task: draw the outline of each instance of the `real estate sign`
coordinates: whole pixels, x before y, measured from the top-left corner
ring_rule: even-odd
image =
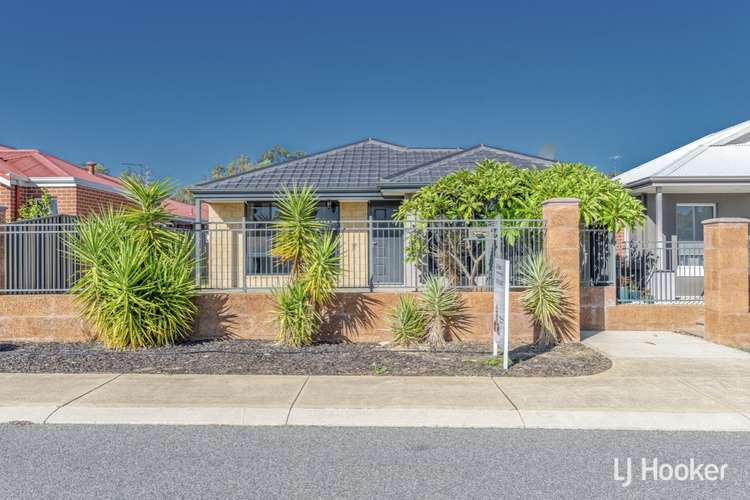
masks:
[[[493,279],[493,289],[494,293],[493,308],[493,356],[498,356],[498,347],[502,345],[503,359],[503,368],[507,370],[509,357],[508,350],[509,297],[509,282],[510,264],[508,260],[502,258],[500,252],[496,252],[493,264],[494,268]]]

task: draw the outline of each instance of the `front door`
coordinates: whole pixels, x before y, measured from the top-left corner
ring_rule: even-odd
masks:
[[[371,202],[369,211],[373,222],[371,235],[370,248],[372,281],[374,285],[391,285],[398,286],[403,284],[404,258],[403,231],[403,224],[392,219],[399,205],[399,202]]]

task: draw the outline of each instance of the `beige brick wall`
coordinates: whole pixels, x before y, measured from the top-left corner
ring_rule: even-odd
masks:
[[[242,226],[244,203],[240,202],[225,203],[215,202],[208,202],[209,239],[208,286],[215,289],[242,288],[243,261],[245,250]],[[341,237],[341,250],[342,274],[339,280],[339,286],[350,288],[365,288],[369,286],[368,241],[368,228],[365,222],[368,217],[368,201],[340,201],[340,218],[343,222]],[[276,288],[287,282],[288,277],[284,275],[267,274],[245,276],[245,285],[249,288]]]
[[[349,287],[367,287],[369,274],[368,254],[369,250],[368,240],[369,236],[367,224],[363,223],[368,219],[368,201],[340,201],[340,220],[342,221],[341,252],[342,274],[340,280],[340,286]],[[344,221],[363,221],[358,223]]]
[[[244,256],[244,242],[242,236],[242,226],[244,207],[244,203],[240,202],[226,203],[209,202],[208,209],[209,233],[208,238],[208,287],[220,289],[235,288],[241,288],[242,270],[242,260]]]
[[[245,241],[242,224],[244,212],[244,202],[223,203],[209,202],[208,207],[209,236],[208,283],[209,288],[224,289],[243,289],[243,279],[247,288],[275,288],[281,286],[288,281],[288,276],[271,274],[261,275],[247,275],[243,277],[243,260],[245,255]]]

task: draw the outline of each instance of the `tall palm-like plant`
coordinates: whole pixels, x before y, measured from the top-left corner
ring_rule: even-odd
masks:
[[[166,210],[164,203],[173,191],[174,187],[169,180],[157,180],[153,182],[144,182],[138,177],[131,175],[125,175],[122,179],[125,190],[125,194],[130,203],[124,210],[123,217],[133,228],[141,243],[161,250],[164,246],[174,242],[179,237],[178,233],[163,230],[165,224],[171,221],[172,215]]]
[[[195,293],[193,277],[193,243],[187,236],[172,233],[162,225],[163,220],[154,206],[164,201],[151,197],[155,191],[129,181],[126,185],[129,197],[144,210],[139,214],[136,208],[118,211],[110,210],[88,216],[79,223],[77,234],[68,241],[72,253],[81,264],[82,276],[72,289],[83,315],[93,326],[99,338],[108,346],[121,349],[145,347],[173,343],[181,339],[190,332],[196,308],[192,300]]]
[[[338,252],[340,238],[331,232],[325,232],[318,236],[316,243],[304,257],[303,272],[300,279],[307,295],[318,310],[326,305],[334,295],[337,281],[341,273],[340,256]]]
[[[433,348],[445,345],[447,335],[450,323],[463,314],[463,305],[456,289],[449,284],[447,278],[440,276],[430,276],[425,283],[425,289],[420,297],[419,304],[426,320],[426,330],[425,339]]]
[[[284,286],[273,291],[275,319],[279,329],[278,341],[291,347],[301,347],[312,343],[314,332],[319,328],[320,316],[307,296],[304,285],[300,280],[294,280]]]
[[[533,322],[540,330],[536,343],[542,347],[547,347],[557,344],[561,338],[567,319],[567,307],[568,301],[562,279],[557,271],[550,266],[542,254],[530,257],[522,263],[520,270],[520,277],[521,285],[525,289],[521,296],[520,301],[524,309],[531,317]]]
[[[338,253],[339,238],[329,231],[325,231],[325,222],[316,219],[318,200],[311,188],[294,186],[281,192],[277,197],[276,205],[278,214],[273,226],[275,230],[272,253],[283,261],[291,263],[291,280],[286,286],[274,292],[276,320],[279,326],[279,341],[291,346],[307,345],[313,341],[313,336],[319,328],[323,311],[334,295],[337,280],[341,272],[340,257]]]
[[[314,250],[320,231],[326,226],[323,222],[316,219],[318,201],[311,187],[307,186],[299,187],[295,185],[290,189],[284,188],[277,197],[275,204],[278,211],[277,219],[273,223],[274,233],[272,254],[291,264],[292,274],[297,274],[301,272],[304,259]]]

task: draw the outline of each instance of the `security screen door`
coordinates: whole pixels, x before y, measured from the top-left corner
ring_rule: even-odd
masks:
[[[393,220],[393,216],[398,207],[398,202],[372,202],[370,206],[370,216],[373,220],[372,235],[370,243],[370,256],[373,260],[371,267],[373,285],[390,285],[399,286],[403,284],[404,259],[403,225],[399,222]]]

